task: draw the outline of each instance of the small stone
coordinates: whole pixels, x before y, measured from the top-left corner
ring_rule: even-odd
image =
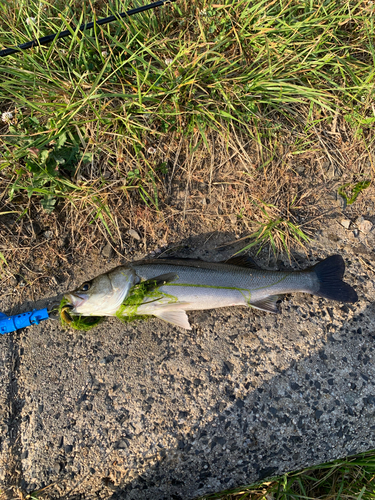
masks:
[[[305,171],[305,166],[301,165],[299,167],[298,165],[295,169],[298,174],[302,175]]]
[[[99,364],[104,365],[108,364],[107,363],[107,359],[106,358],[102,358],[99,362]]]
[[[124,440],[120,440],[117,444],[116,448],[119,449],[124,449],[128,448],[128,444]]]
[[[349,219],[342,219],[340,222],[340,223],[345,229],[349,229],[351,222]]]
[[[231,214],[229,217],[231,224],[234,225],[237,223],[237,216],[235,214]]]
[[[48,240],[52,239],[53,237],[53,232],[48,230],[49,231],[45,231],[43,234],[44,237]]]
[[[373,226],[373,225],[370,221],[366,220],[362,217],[359,217],[356,222],[356,223],[358,230],[365,234],[367,234],[372,230]]]
[[[226,375],[233,372],[234,368],[234,366],[231,362],[227,361],[224,361],[223,367],[222,370],[222,375]]]
[[[135,239],[139,241],[141,238],[137,231],[136,231],[133,229],[129,229],[128,233],[129,235],[130,236]]]
[[[105,257],[109,259],[112,255],[113,251],[112,246],[111,247],[110,243],[107,243],[102,250],[102,255]]]

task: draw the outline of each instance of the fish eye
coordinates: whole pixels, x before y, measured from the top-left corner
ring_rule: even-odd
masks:
[[[83,291],[88,291],[90,289],[91,285],[91,283],[87,282],[88,283],[84,283],[81,287],[80,290]]]

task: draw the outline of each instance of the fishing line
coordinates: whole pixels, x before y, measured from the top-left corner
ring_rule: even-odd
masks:
[[[176,1],[177,0],[159,0],[159,1],[120,13],[117,13],[111,16],[87,23],[88,24],[81,24],[78,29],[81,32],[93,28],[95,24],[101,26],[126,17],[162,6]],[[0,51],[0,57],[2,57],[16,53],[37,46],[47,45],[56,39],[60,39],[71,36],[72,32],[69,30],[64,30],[64,31],[29,41],[28,43],[21,44],[14,48],[7,48]],[[76,27],[72,26],[72,28],[75,32]]]

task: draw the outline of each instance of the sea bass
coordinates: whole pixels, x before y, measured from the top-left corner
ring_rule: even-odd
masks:
[[[263,311],[278,313],[276,302],[281,295],[293,292],[304,292],[335,301],[354,303],[358,298],[354,289],[342,280],[346,265],[341,255],[333,255],[312,267],[302,271],[268,271],[258,268],[252,259],[245,257],[235,257],[224,262],[213,263],[199,260],[183,259],[155,259],[138,261],[116,268],[109,272],[84,283],[76,290],[65,295],[69,314],[87,316],[112,316],[125,317],[152,315],[170,323],[186,329],[191,329],[186,311],[212,309],[231,306],[249,306]]]

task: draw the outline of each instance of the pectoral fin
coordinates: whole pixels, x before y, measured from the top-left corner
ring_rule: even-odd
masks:
[[[146,292],[152,291],[157,288],[168,283],[177,279],[178,279],[178,275],[175,273],[165,273],[167,274],[160,275],[150,279],[146,281],[141,282],[142,286],[145,287]]]
[[[280,297],[277,295],[272,295],[274,296],[269,296],[265,298],[255,302],[249,302],[250,306],[263,311],[273,313],[278,313],[279,311],[276,304]]]
[[[181,309],[166,309],[165,311],[161,310],[153,315],[163,320],[176,326],[178,326],[191,331],[191,327],[189,322],[188,317],[185,311]]]

